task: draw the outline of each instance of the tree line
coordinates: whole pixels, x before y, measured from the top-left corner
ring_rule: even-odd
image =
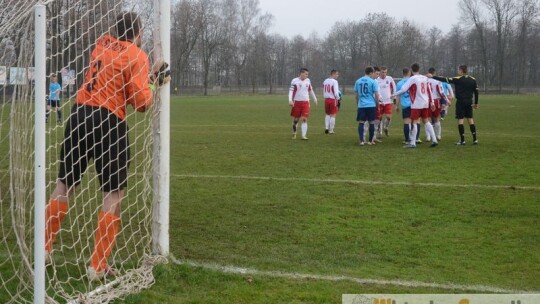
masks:
[[[422,26],[410,19],[396,19],[385,13],[371,13],[360,19],[336,22],[324,37],[316,33],[306,37],[298,35],[291,38],[270,31],[274,16],[261,11],[258,0],[178,0],[173,3],[171,26],[171,53],[172,87],[181,90],[190,87],[205,94],[215,86],[237,90],[274,92],[277,87],[286,87],[301,67],[309,67],[314,84],[322,82],[333,68],[341,71],[341,84],[352,84],[362,73],[364,66],[386,66],[393,77],[400,77],[401,69],[417,61],[424,69],[433,66],[443,75],[455,75],[457,65],[467,64],[471,74],[475,76],[483,89],[519,92],[524,88],[540,87],[540,0],[459,0],[460,15],[451,29],[445,33],[435,25]],[[125,9],[136,9],[141,15],[145,29],[145,49],[152,50],[152,19],[150,14],[153,0],[124,0],[120,6],[114,0],[51,0],[46,7],[49,20],[47,24],[48,73],[57,72],[65,68],[76,69],[79,84],[83,69],[87,68],[89,53],[98,37],[112,28],[116,14]],[[30,14],[22,15],[35,4],[35,0],[5,0],[11,9],[0,12],[0,66],[14,67],[23,62],[30,65],[33,36]]]
[[[331,68],[341,70],[341,83],[352,84],[360,76],[365,66],[375,65],[388,67],[390,74],[400,78],[401,69],[416,61],[426,69],[432,66],[437,68],[439,74],[454,76],[458,65],[467,63],[470,73],[476,77],[483,89],[508,90],[519,92],[521,88],[540,86],[540,0],[460,0],[457,4],[460,9],[460,17],[449,32],[443,33],[435,24],[426,29],[408,18],[399,20],[384,13],[372,13],[361,19],[336,22],[325,38],[315,34],[305,37],[299,35],[291,38],[275,33],[269,33],[273,19],[272,15],[261,12],[258,0],[181,0],[173,6],[171,31],[173,88],[199,87],[205,95],[214,86],[228,87],[254,91],[263,86],[271,94],[276,86],[286,86],[297,73],[300,67],[308,67],[314,83],[323,82]]]

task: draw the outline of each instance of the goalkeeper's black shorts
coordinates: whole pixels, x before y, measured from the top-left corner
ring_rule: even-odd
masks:
[[[80,184],[82,177],[88,166],[89,161],[93,158],[102,191],[109,192],[124,189],[127,185],[127,174],[130,156],[128,133],[127,123],[105,108],[74,104],[66,128],[60,156],[60,168],[58,178],[69,187]]]

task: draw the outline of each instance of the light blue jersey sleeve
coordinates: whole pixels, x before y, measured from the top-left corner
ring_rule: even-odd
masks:
[[[406,92],[401,95],[400,96],[400,103],[402,108],[407,108],[411,106],[411,101],[410,96],[408,92]],[[403,78],[403,79],[399,81],[397,85],[396,84],[397,91],[401,90],[402,88],[409,78]]]
[[[445,96],[446,95],[450,94],[449,93],[448,86],[451,85],[445,82],[442,82],[442,85]]]

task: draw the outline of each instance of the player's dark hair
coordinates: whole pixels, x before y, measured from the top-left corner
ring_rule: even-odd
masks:
[[[330,75],[333,75],[338,72],[337,70],[333,69],[332,71],[331,69]]]
[[[467,66],[468,65],[460,65],[459,68],[464,74],[466,74],[468,69]]]
[[[417,73],[419,72],[420,68],[419,64],[417,63],[413,63],[411,66],[411,68],[412,72]]]
[[[139,35],[141,27],[141,22],[139,17],[136,13],[132,12],[122,12],[117,16],[116,23],[116,30],[118,39],[124,41],[132,41]]]
[[[428,73],[433,74],[437,71],[436,70],[434,67],[430,67],[428,70]]]
[[[300,74],[305,72],[309,72],[310,71],[306,68],[301,68],[299,72]]]
[[[365,68],[365,74],[368,75],[372,74],[375,70],[374,67],[369,66]]]
[[[376,66],[373,67],[373,68],[375,72],[380,71],[380,68]]]
[[[402,73],[403,71],[403,75],[405,75],[409,74],[410,71],[409,68],[403,68]]]
[[[382,71],[388,70],[389,69],[385,66],[383,66],[379,69]]]

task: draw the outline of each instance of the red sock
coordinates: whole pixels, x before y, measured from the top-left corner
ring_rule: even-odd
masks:
[[[98,226],[95,235],[95,244],[91,259],[91,267],[97,272],[103,271],[106,267],[106,262],[112,251],[120,223],[120,218],[114,214],[101,211],[98,217]]]
[[[61,223],[67,212],[68,208],[68,203],[55,200],[51,200],[47,206],[46,211],[45,244],[45,248],[47,253],[51,252],[57,234],[60,228]]]

